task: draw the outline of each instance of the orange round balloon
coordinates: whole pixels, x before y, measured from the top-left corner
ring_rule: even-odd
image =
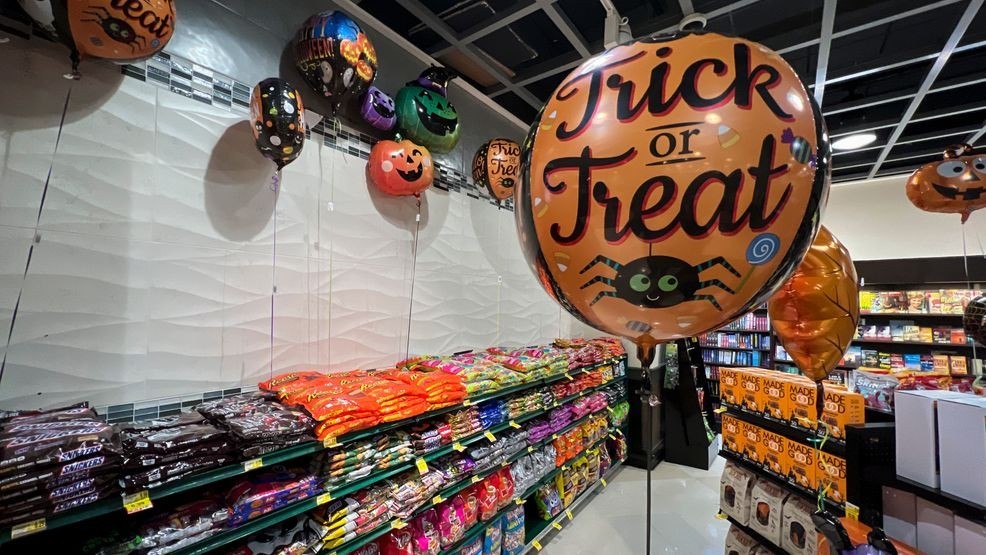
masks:
[[[497,138],[489,141],[480,147],[474,157],[472,165],[472,175],[475,182],[486,187],[490,195],[498,200],[503,200],[512,196],[519,176],[521,147],[516,142],[502,138]]]
[[[72,41],[80,55],[122,62],[129,62],[148,58],[163,48],[173,35],[176,15],[173,0],[87,0],[67,2],[68,25]]]
[[[645,352],[658,342],[698,335],[732,320],[764,301],[794,270],[817,231],[820,212],[827,198],[830,153],[821,115],[796,73],[780,56],[761,45],[737,38],[706,33],[654,37],[618,46],[583,63],[560,84],[541,111],[526,140],[514,212],[523,249],[540,282],[569,312],[595,328],[633,339]]]
[[[406,139],[398,141],[384,140],[378,141],[372,148],[367,163],[366,170],[369,181],[381,190],[390,195],[401,196],[418,195],[433,183],[434,175],[434,167],[430,153],[425,147]]]
[[[800,265],[791,277],[768,301],[768,313],[780,342],[803,374],[816,382],[823,381],[837,365],[855,334],[859,319],[859,296],[857,275],[851,258],[846,248],[823,226]]]
[[[926,164],[915,171],[908,179],[906,186],[906,193],[910,201],[919,209],[932,212],[961,214],[962,223],[966,222],[972,211],[986,207],[986,153],[973,154],[973,148],[966,144],[957,144],[949,147],[944,154],[944,161]]]

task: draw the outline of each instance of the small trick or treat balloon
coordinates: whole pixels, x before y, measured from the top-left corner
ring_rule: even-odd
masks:
[[[304,109],[300,94],[287,81],[277,78],[267,78],[254,87],[251,97],[250,109],[253,132],[258,150],[267,158],[273,161],[279,170],[299,156],[305,139]]]
[[[343,101],[351,95],[357,97],[373,83],[377,70],[377,57],[373,45],[355,21],[341,11],[325,11],[311,16],[300,28],[295,39],[296,65],[310,86],[318,93],[330,100],[333,112],[337,112]]]
[[[492,197],[498,200],[503,200],[512,196],[519,176],[521,147],[512,140],[501,138],[495,138],[482,145],[475,155],[472,164],[472,177],[475,182],[484,186]]]
[[[433,183],[433,164],[429,150],[406,139],[400,141],[380,140],[372,147],[366,169],[369,181],[386,193],[394,196],[418,195]]]
[[[448,81],[456,77],[455,73],[443,67],[429,67],[414,81],[409,82],[397,92],[396,103],[399,129],[404,136],[436,152],[447,153],[456,145],[459,134],[459,118],[455,108],[446,96]]]
[[[46,31],[51,32],[72,51],[73,70],[77,69],[81,57],[99,58],[125,63],[146,59],[163,49],[173,35],[176,18],[175,6],[172,0],[19,0],[24,9]]]
[[[963,320],[963,326],[968,336],[973,338],[977,342],[981,344],[986,344],[986,296],[981,295],[972,299],[964,309]]]
[[[388,95],[374,86],[370,86],[362,99],[360,112],[363,119],[373,127],[385,131],[391,131],[396,125],[397,120],[396,116],[394,100]]]
[[[803,374],[816,382],[823,381],[838,364],[856,332],[859,318],[859,296],[857,275],[851,258],[845,247],[823,226],[802,261],[788,281],[768,301],[768,313],[780,342]]]
[[[530,265],[564,308],[590,326],[632,339],[646,354],[656,343],[698,335],[733,320],[764,301],[794,270],[815,235],[828,190],[829,150],[820,113],[795,72],[777,53],[747,40],[706,33],[651,37],[615,47],[583,63],[558,86],[534,122],[525,143],[515,213],[521,243]]]
[[[966,144],[959,144],[948,147],[943,156],[944,161],[926,164],[915,171],[908,179],[906,186],[906,194],[913,205],[922,210],[932,212],[961,214],[961,222],[965,223],[973,211],[986,207],[986,153],[974,154],[972,147]]]

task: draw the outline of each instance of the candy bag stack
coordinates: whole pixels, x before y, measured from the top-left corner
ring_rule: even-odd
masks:
[[[249,520],[281,508],[293,502],[313,496],[321,491],[319,478],[299,468],[289,468],[277,466],[268,471],[249,475],[232,486],[226,496],[227,504],[230,509],[230,516],[226,524],[231,527],[239,525]]]
[[[426,394],[426,400],[429,406],[428,410],[435,410],[460,403],[466,399],[466,389],[462,383],[462,379],[458,376],[424,366],[419,366],[414,371],[395,369],[382,372],[388,379],[392,379],[420,387]]]
[[[313,420],[302,411],[291,409],[273,400],[269,393],[255,392],[227,397],[197,405],[196,410],[218,426],[229,431],[235,441],[236,446],[245,458],[254,458],[290,445],[312,440]]]

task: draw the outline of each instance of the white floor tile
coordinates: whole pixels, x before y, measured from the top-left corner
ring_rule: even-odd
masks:
[[[669,553],[717,555],[723,552],[725,537],[729,526],[727,521],[715,519],[719,502],[718,483],[725,460],[719,458],[708,472],[663,462],[652,472],[652,554]],[[597,553],[638,555],[645,553],[646,507],[646,471],[624,466],[610,484],[576,512],[574,521],[552,537],[541,552],[550,555],[575,555]]]

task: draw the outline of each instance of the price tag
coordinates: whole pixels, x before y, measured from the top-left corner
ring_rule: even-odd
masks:
[[[398,530],[403,528],[407,526],[407,524],[400,519],[397,519],[392,522],[392,529],[396,529]]]
[[[514,421],[510,421],[509,424],[509,426],[515,429],[519,429],[522,427],[518,423]]]
[[[724,513],[720,511],[715,516],[715,518],[722,520],[726,520],[727,519],[727,515]]]
[[[552,440],[558,440],[558,435],[556,434],[552,434]]]
[[[461,443],[457,442],[454,442],[452,449],[458,452],[462,452],[466,449],[465,448]]]
[[[570,521],[572,521],[574,517],[572,512],[570,509],[566,509],[565,513],[569,520]]]
[[[440,495],[436,495],[432,500],[433,505],[438,505],[445,501],[445,499]]]
[[[123,505],[128,515],[152,508],[153,505],[151,501],[147,490],[145,490],[129,495],[123,496]]]
[[[46,521],[44,517],[36,520],[20,524],[11,528],[11,539],[14,539],[31,534],[42,531],[46,528]]]
[[[561,467],[563,471],[565,471],[569,470],[569,466],[566,464],[565,464]]]
[[[331,493],[324,493],[317,496],[316,501],[317,505],[321,506],[331,501],[332,499]]]
[[[539,553],[543,548],[539,541],[538,540],[534,540],[533,542],[532,540],[532,545]]]
[[[613,413],[614,412],[612,408],[608,406],[607,405],[606,410],[611,413]]]
[[[422,458],[418,458],[415,463],[417,469],[421,475],[428,473],[428,466],[426,461]]]
[[[495,436],[488,430],[483,433],[485,438],[491,442],[495,442],[496,440]]]
[[[602,482],[603,487],[605,487],[607,486],[607,482],[606,479],[602,478],[600,480],[601,484]]]
[[[482,478],[478,476],[472,476],[471,481],[471,483],[475,484],[481,482],[482,480]]]
[[[501,468],[505,468],[511,465],[509,461],[505,461],[501,463]]]
[[[532,446],[527,447],[528,453],[533,453],[535,452],[535,448]]]
[[[847,501],[845,504],[845,516],[852,520],[859,521],[859,507]]]
[[[522,505],[525,503],[525,499],[521,498],[519,498],[514,501],[517,506]]]
[[[471,406],[475,403],[471,400],[468,399],[463,402],[463,406],[469,407],[467,406]]]
[[[572,374],[566,373],[565,376],[566,379],[570,381],[572,381],[575,379],[570,375]]]
[[[263,463],[262,458],[255,458],[257,459],[252,459],[244,462],[243,465],[244,471],[247,472],[263,467]]]
[[[722,408],[716,409],[713,412],[717,414],[721,414],[726,412],[727,409],[724,407],[720,407]]]
[[[556,521],[552,523],[552,527],[559,531],[562,529],[562,525],[558,522]]]
[[[323,439],[323,447],[327,449],[341,446],[334,437],[327,437]]]

